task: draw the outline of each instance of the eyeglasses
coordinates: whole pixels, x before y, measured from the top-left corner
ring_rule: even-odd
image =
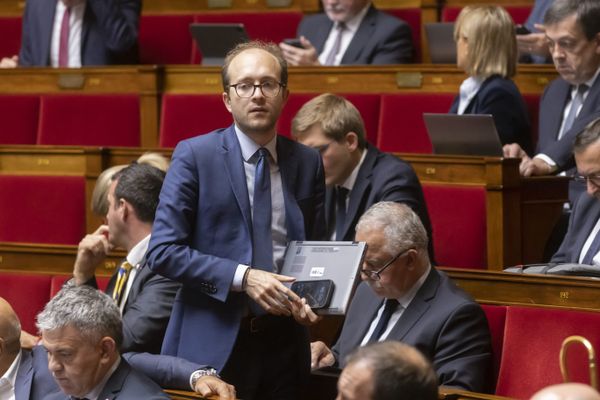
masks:
[[[570,177],[570,178],[576,182],[585,184],[589,181],[590,182],[594,185],[600,187],[600,174],[591,174],[589,175],[574,175]]]
[[[285,84],[272,80],[268,80],[258,84],[254,84],[249,82],[242,82],[235,84],[228,85],[229,87],[233,87],[237,95],[241,98],[249,98],[255,95],[256,88],[260,88],[261,93],[268,98],[276,97],[279,93],[281,88],[286,86]]]
[[[379,281],[381,278],[381,273],[387,268],[391,265],[400,257],[406,253],[410,250],[412,250],[412,248],[408,248],[399,253],[387,262],[380,268],[377,270],[373,270],[361,269],[360,272],[367,276],[370,279],[374,281]]]

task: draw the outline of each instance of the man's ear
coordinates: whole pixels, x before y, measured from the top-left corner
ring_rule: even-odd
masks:
[[[114,354],[119,352],[116,343],[113,338],[106,336],[100,340],[99,346],[101,353],[101,362],[109,362]]]
[[[417,267],[418,263],[418,254],[417,250],[413,249],[409,249],[411,250],[408,250],[405,256],[406,258],[406,266],[408,270],[413,270]]]
[[[346,145],[349,151],[354,152],[357,148],[358,150],[358,145],[359,141],[358,140],[358,136],[355,132],[351,131],[346,134],[345,139]]]
[[[230,113],[231,113],[231,102],[229,94],[227,92],[223,92],[222,95],[222,99],[225,106]]]
[[[129,203],[124,199],[119,199],[118,211],[122,220],[125,221],[128,219],[131,212],[131,204]]]

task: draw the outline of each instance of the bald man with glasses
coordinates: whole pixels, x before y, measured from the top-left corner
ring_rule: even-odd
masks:
[[[344,367],[344,360],[357,347],[380,341],[395,340],[414,346],[423,353],[433,365],[441,385],[480,392],[490,391],[491,354],[490,335],[485,316],[479,305],[457,286],[443,273],[431,266],[427,250],[427,234],[418,216],[406,205],[393,202],[380,202],[372,206],[360,219],[356,228],[356,240],[366,242],[368,247],[361,273],[362,282],[358,288],[347,315],[340,337],[331,350],[322,342],[312,342],[311,347],[311,363],[313,368],[331,366]]]

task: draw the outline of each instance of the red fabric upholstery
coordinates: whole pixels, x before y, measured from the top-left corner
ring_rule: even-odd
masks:
[[[55,275],[51,277],[51,284],[49,293],[51,298],[57,294],[60,290],[66,281],[72,278],[72,275]],[[96,278],[97,283],[100,290],[105,291],[109,281],[110,277],[101,276]]]
[[[374,94],[343,94],[342,96],[351,102],[359,111],[363,119],[367,135],[367,139],[373,144],[376,142],[379,119],[380,107],[380,95]],[[317,93],[291,93],[279,119],[278,126],[278,132],[286,136],[290,136],[291,132],[291,123],[293,118],[301,107],[308,101],[318,95]]]
[[[424,195],[432,225],[435,257],[439,265],[443,266],[480,269],[486,269],[486,198],[485,187],[423,185]]]
[[[540,94],[527,94],[523,95],[527,108],[531,124],[531,135],[533,148],[535,149],[537,145],[538,139],[539,117]]]
[[[401,8],[399,9],[388,9],[384,10],[384,11],[401,19],[408,23],[411,29],[412,39],[413,44],[414,48],[414,57],[413,59],[415,63],[419,63],[422,61],[421,46],[421,8]]]
[[[221,96],[216,94],[212,95],[194,95],[164,94],[162,104],[162,113],[160,127],[160,141],[159,145],[162,147],[175,147],[179,141],[188,138],[201,134],[207,133],[215,129],[227,127],[233,123],[231,115],[225,107]]]
[[[497,378],[502,354],[505,328],[507,306],[497,305],[490,305],[482,304],[481,306],[486,316],[489,328],[491,334],[494,378],[494,383]]]
[[[135,147],[140,145],[140,112],[139,97],[135,95],[50,95],[41,97],[40,119],[38,135],[38,144],[53,145],[105,146],[122,146]]]
[[[235,13],[214,13],[197,15],[193,18],[195,22],[212,23],[243,23],[250,38],[278,43],[285,38],[292,38],[296,37],[297,28],[303,16],[302,12],[288,11],[283,12],[257,12]],[[194,54],[193,59],[195,63],[199,63],[202,57],[200,56],[195,45],[193,51]]]
[[[424,112],[445,113],[449,110],[455,94],[443,93],[420,94],[412,93],[381,95],[381,108],[377,144],[382,151],[389,152],[431,153],[432,149],[422,116]]]
[[[562,382],[559,366],[559,354],[562,341],[570,335],[580,335],[586,337],[596,349],[600,348],[600,313],[582,312],[568,310],[540,308],[514,307],[510,306],[507,312],[503,353],[496,391],[498,395],[521,399],[529,399],[533,393],[546,386]],[[568,363],[572,381],[589,383],[589,374],[587,366],[587,355],[582,346],[574,345],[569,349]]]
[[[60,244],[77,244],[85,232],[85,177],[12,176],[8,175],[0,175],[0,241]]]
[[[40,103],[39,96],[33,95],[0,95],[0,116],[3,126],[0,130],[0,144],[35,144],[38,126],[39,112],[39,105]]]
[[[532,6],[506,6],[505,9],[511,16],[515,24],[524,24],[526,21],[531,11]],[[442,14],[441,18],[443,22],[455,22],[462,8],[457,6],[453,6],[449,7],[443,7]]]
[[[0,272],[0,297],[4,298],[12,306],[19,318],[21,323],[22,329],[30,333],[34,334],[38,331],[35,326],[35,317],[43,308],[49,299],[51,276],[40,274],[22,274],[16,273]]]
[[[21,17],[0,17],[0,39],[0,58],[5,57],[11,57],[19,54],[21,39]]]
[[[193,41],[189,30],[189,26],[193,21],[193,15],[142,15],[140,21],[139,37],[140,55],[140,60],[142,64],[190,64],[192,59],[192,51]]]

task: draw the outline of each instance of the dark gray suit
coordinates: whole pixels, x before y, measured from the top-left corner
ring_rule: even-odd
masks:
[[[423,285],[390,333],[386,340],[397,340],[415,347],[419,350],[431,361],[439,379],[439,384],[479,392],[486,392],[490,390],[491,364],[491,340],[486,318],[480,306],[450,280],[444,273],[432,268]],[[352,302],[344,323],[340,337],[332,349],[339,365],[343,367],[346,356],[359,346],[383,302],[366,283],[361,283]]]
[[[40,346],[36,346],[31,351],[27,350],[22,350],[21,361],[18,370],[15,383],[15,400],[35,400],[42,399],[44,396],[61,392],[48,370],[48,363],[47,354],[44,348]]]
[[[366,14],[342,58],[340,64],[396,64],[413,62],[413,48],[411,30],[407,23],[386,13],[382,12],[371,6]],[[305,36],[316,49],[318,54],[322,52],[330,31],[334,23],[324,14],[318,14],[303,18],[298,29],[298,36]]]

